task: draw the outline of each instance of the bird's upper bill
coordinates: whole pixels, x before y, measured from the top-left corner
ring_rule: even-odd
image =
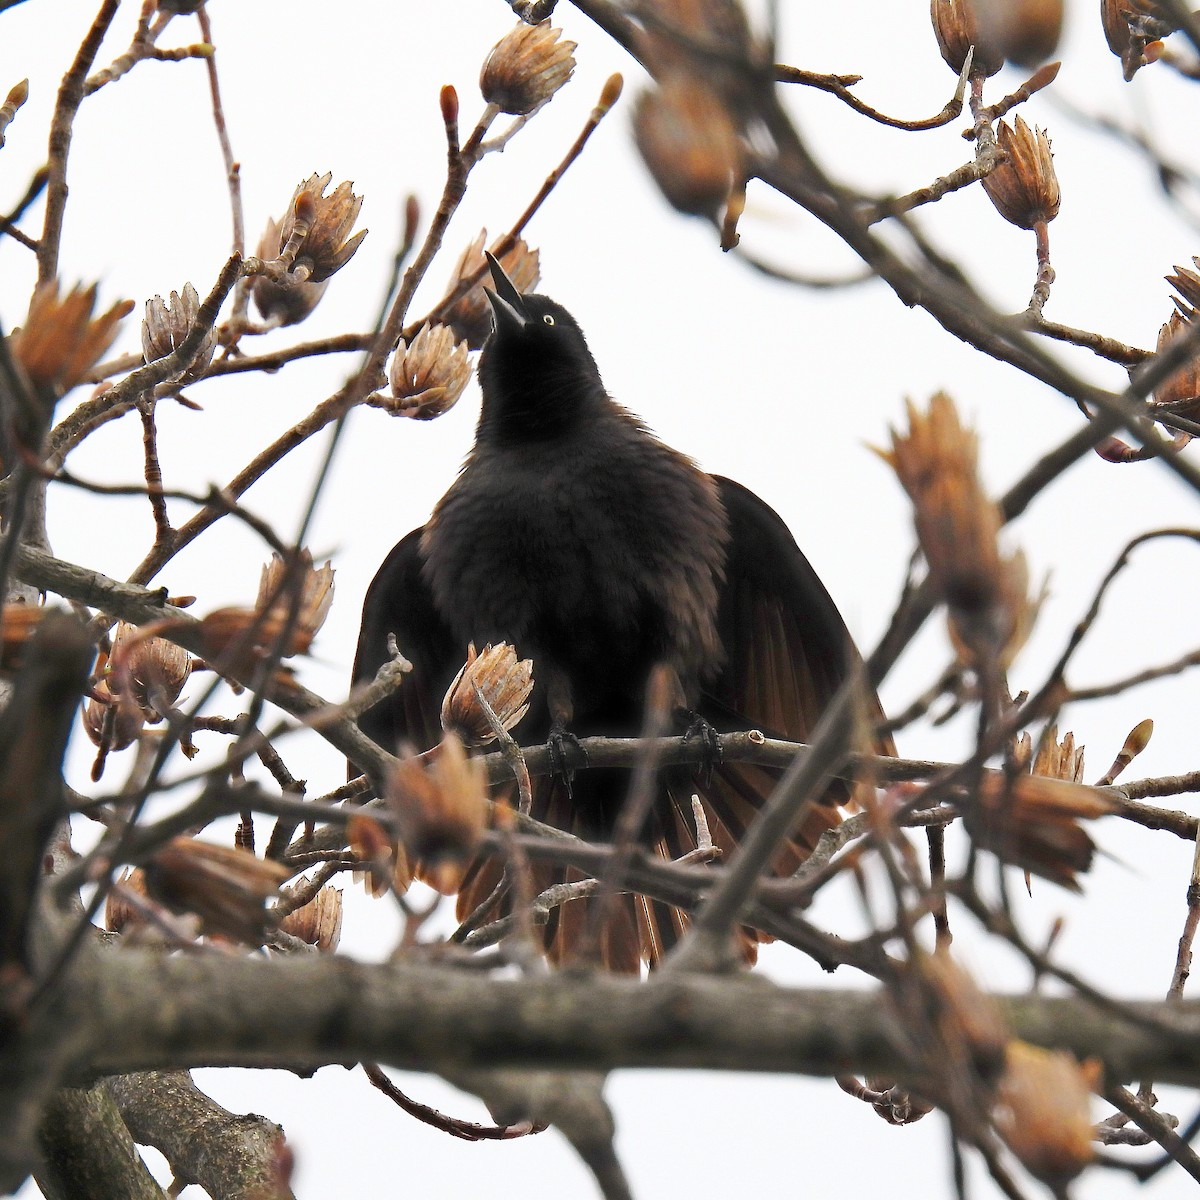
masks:
[[[529,311],[521,294],[505,272],[496,257],[486,250],[485,255],[489,265],[495,289],[483,288],[492,308],[497,332],[506,328],[513,331],[524,330],[530,319]]]

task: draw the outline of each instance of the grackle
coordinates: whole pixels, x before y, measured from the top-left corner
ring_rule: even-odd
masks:
[[[359,718],[363,731],[390,750],[405,742],[425,749],[439,740],[441,697],[466,657],[467,645],[507,641],[535,664],[531,710],[517,731],[523,741],[547,740],[563,754],[563,741],[595,734],[637,735],[652,669],[666,671],[683,726],[702,733],[757,728],[771,735],[805,741],[857,654],[836,606],[776,512],[738,483],[705,473],[607,395],[581,329],[567,311],[546,296],[520,293],[489,255],[495,291],[488,291],[495,324],[479,363],[482,406],[474,445],[458,477],[424,526],[403,538],[384,561],[365,598],[354,681],[370,680],[386,658],[389,632],[415,667],[396,694]],[[778,780],[779,771],[716,759],[709,770],[664,769],[642,839],[668,858],[696,848],[691,795],[700,794],[714,843],[729,854]],[[535,779],[532,816],[589,840],[608,840],[629,788],[629,773],[608,769]],[[687,919],[680,911],[650,898],[626,894],[611,908],[598,945],[606,966],[635,972],[644,958],[654,965],[680,937]],[[779,853],[773,869],[791,872],[838,818],[847,790],[835,784]],[[587,900],[557,908],[545,928],[545,949],[556,962],[570,959],[587,922]],[[495,890],[503,868],[494,858],[472,864],[459,891],[459,916],[469,914]],[[538,888],[573,876],[537,866]],[[760,934],[741,930],[742,953],[752,961]]]

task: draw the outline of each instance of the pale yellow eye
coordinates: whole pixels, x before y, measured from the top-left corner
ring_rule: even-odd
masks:
[[[547,325],[551,326],[555,325],[554,317],[550,314],[546,314],[543,316],[543,320]]]

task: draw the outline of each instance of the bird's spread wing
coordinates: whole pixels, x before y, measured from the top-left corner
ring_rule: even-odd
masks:
[[[808,742],[824,710],[858,656],[839,610],[779,516],[754,494],[731,480],[716,478],[730,524],[729,549],[717,628],[727,657],[720,673],[705,693],[700,712],[720,731],[755,728],[770,736]],[[721,764],[713,774],[712,786],[700,790],[717,823],[712,834],[717,845],[738,841],[778,782],[781,772],[747,764]],[[815,845],[822,832],[838,823],[837,805],[849,799],[848,789],[838,784],[808,811],[790,846],[783,847],[774,869],[790,873]]]
[[[362,715],[358,722],[364,733],[393,754],[404,742],[423,751],[438,742],[441,736],[440,707],[445,690],[465,658],[465,648],[460,651],[435,606],[421,572],[420,540],[424,529],[416,529],[399,542],[384,561],[367,592],[353,674],[355,684],[369,683],[388,658],[387,645],[389,633],[395,635],[400,652],[413,663],[413,670],[391,696]]]

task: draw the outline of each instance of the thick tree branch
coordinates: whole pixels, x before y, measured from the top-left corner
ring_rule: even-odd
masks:
[[[854,1072],[887,1075],[919,1086],[920,1070],[909,1058],[898,1020],[879,992],[781,988],[755,976],[655,978],[646,983],[611,976],[558,974],[514,981],[417,962],[378,966],[325,957],[284,960],[197,956],[173,957],[133,950],[90,957],[80,978],[92,991],[85,1032],[91,1049],[76,1061],[79,1072],[111,1073],[208,1065],[271,1066],[305,1071],[330,1063],[370,1060],[409,1070],[522,1067],[604,1071],[624,1067],[739,1070],[830,1075]],[[1002,1001],[1014,1033],[1027,1040],[1101,1058],[1111,1080],[1150,1077],[1180,1084],[1200,1084],[1200,1002],[1146,1002],[1127,1007],[1156,1021],[1154,1030],[1079,1000],[1030,995]]]

